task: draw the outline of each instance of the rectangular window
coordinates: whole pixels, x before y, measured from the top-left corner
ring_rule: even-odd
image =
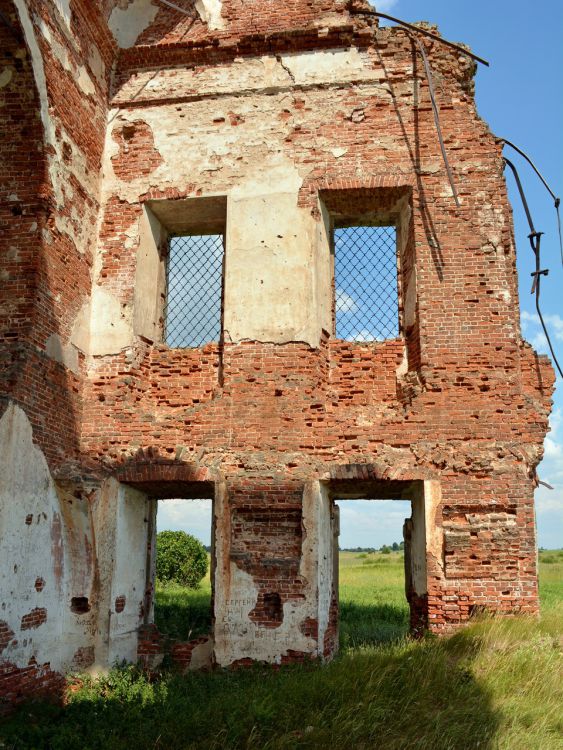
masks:
[[[222,234],[194,234],[170,237],[168,251],[166,277],[166,297],[164,315],[164,341],[170,348],[182,348],[197,347],[220,340],[222,331],[223,263],[224,255],[224,239]]]
[[[336,337],[347,341],[380,341],[397,337],[399,333],[399,315],[397,253],[397,234],[395,225],[377,226],[356,226],[339,227],[334,230],[335,318]]]

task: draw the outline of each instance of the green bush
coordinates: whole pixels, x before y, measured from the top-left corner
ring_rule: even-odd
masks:
[[[161,583],[174,582],[189,588],[197,588],[207,571],[208,563],[207,553],[202,543],[194,537],[182,531],[163,531],[157,534],[156,543],[156,576]]]

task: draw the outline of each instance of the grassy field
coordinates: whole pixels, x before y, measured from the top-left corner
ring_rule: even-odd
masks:
[[[543,616],[540,622],[530,619],[490,619],[473,623],[452,637],[414,642],[406,638],[407,610],[403,590],[402,556],[396,555],[342,553],[341,557],[341,655],[326,667],[311,665],[274,670],[267,668],[182,676],[167,673],[154,682],[134,668],[117,669],[101,680],[77,679],[63,708],[41,704],[27,705],[0,729],[0,748],[104,749],[131,748],[210,749],[240,748],[266,750],[298,748],[477,750],[559,750],[563,749],[563,551],[542,553],[540,578]],[[189,594],[168,588],[159,590],[157,618],[168,620],[168,628],[183,637],[191,631],[192,636],[204,629],[209,587],[207,582],[200,591]],[[187,623],[181,614],[186,603],[194,618]]]

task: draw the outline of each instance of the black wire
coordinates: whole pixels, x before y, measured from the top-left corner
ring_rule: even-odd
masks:
[[[534,170],[550,194],[554,201],[558,202],[559,200],[555,194],[551,189],[548,183],[534,163],[528,155],[522,150],[517,146],[507,139],[501,138],[501,142],[509,146],[519,153],[530,165]]]
[[[541,270],[540,255],[540,243],[542,232],[529,235],[530,243],[536,259],[536,271],[534,275],[535,297],[536,308],[544,333],[546,337],[553,360],[561,377],[563,378],[563,372],[556,357],[540,308],[540,294],[541,276],[546,275],[546,271]]]
[[[411,30],[430,38],[454,49],[464,54],[488,67],[489,63],[484,59],[478,56],[467,49],[444,38],[426,30],[426,29],[414,25],[387,14],[375,11],[359,10],[352,10],[350,15],[364,15],[382,18],[389,20]]]
[[[541,279],[542,275],[547,275],[548,271],[545,269],[541,269],[541,258],[540,247],[542,232],[536,232],[526,197],[516,168],[512,162],[505,157],[504,162],[511,170],[515,178],[518,189],[530,228],[530,233],[528,236],[535,258],[535,271],[532,275],[534,279],[531,293],[535,293],[535,304],[537,313],[547,341],[552,357],[560,376],[563,378],[563,372],[555,354],[547,328],[540,307],[540,299]]]
[[[560,205],[560,200],[558,197],[555,204],[557,219],[559,240],[560,248],[561,262],[563,267],[563,242],[561,222],[559,207]]]
[[[520,180],[519,174],[515,166],[508,158],[504,157],[504,163],[509,166],[514,176],[529,225],[530,230],[531,234],[535,234],[536,232],[525,194]]]
[[[518,153],[528,162],[539,178],[553,199],[557,217],[558,233],[562,267],[563,265],[563,240],[560,213],[560,198],[557,197],[537,167],[529,156],[524,151],[507,139],[500,139],[502,143],[511,147]]]

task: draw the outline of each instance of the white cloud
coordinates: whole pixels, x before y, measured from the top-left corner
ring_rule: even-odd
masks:
[[[367,329],[363,329],[357,333],[350,334],[345,340],[349,341],[366,342],[382,341],[386,339],[381,336],[375,334]]]
[[[339,312],[352,312],[357,310],[357,302],[352,296],[341,290],[337,289],[335,297],[336,299],[336,310]]]
[[[211,500],[201,499],[171,499],[158,501],[157,522],[157,531],[170,530],[181,530],[193,535],[206,545],[210,545],[211,535],[211,522],[212,504]]]
[[[523,332],[535,349],[542,353],[549,353],[548,343],[542,328],[540,320],[537,314],[522,309],[521,314],[521,321]],[[543,317],[552,342],[563,342],[563,317],[557,314],[545,314]]]
[[[378,548],[383,545],[401,541],[403,524],[405,519],[411,516],[411,505],[409,501],[382,500],[343,500],[338,502],[340,509],[340,536],[339,543],[341,548],[366,547]]]
[[[383,12],[387,12],[391,10],[398,4],[399,0],[376,0],[376,2],[372,3],[373,7],[378,11]]]

